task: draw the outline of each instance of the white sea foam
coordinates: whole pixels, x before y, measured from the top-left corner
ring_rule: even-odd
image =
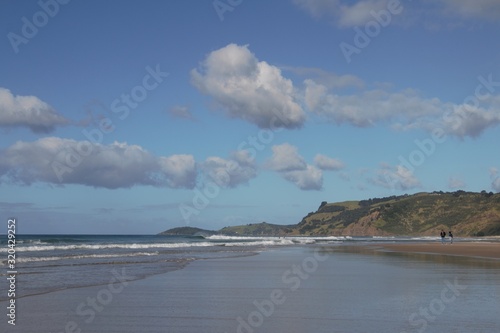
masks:
[[[166,248],[198,247],[203,246],[208,246],[221,245],[216,243],[207,242],[191,243],[186,242],[182,243],[159,243],[137,244],[136,243],[130,244],[117,243],[101,244],[83,244],[61,245],[48,245],[26,246],[17,246],[15,251],[22,252],[50,251],[79,250],[77,249],[86,250],[118,249],[143,249]],[[6,252],[8,249],[0,249],[0,252]]]
[[[363,242],[376,241],[434,241],[439,239],[439,237],[404,237],[384,236],[366,237],[336,236],[293,236],[279,237],[237,236],[213,235],[199,241],[150,243],[82,243],[64,244],[44,243],[37,240],[20,244],[16,248],[17,252],[65,251],[80,250],[104,250],[108,249],[139,250],[169,249],[192,248],[224,246],[234,247],[241,246],[276,246],[318,244],[332,244],[347,241],[359,241]],[[4,253],[9,250],[5,247],[0,249],[0,253]]]
[[[126,257],[149,256],[154,256],[159,254],[159,252],[136,252],[138,253],[116,254],[99,254],[81,255],[67,256],[59,257],[61,256],[41,257],[22,257],[17,259],[17,263],[34,262],[52,261],[61,260],[87,259],[102,259],[111,258]]]
[[[326,236],[322,237],[304,236],[288,236],[284,237],[272,236],[266,236],[262,237],[256,236],[237,236],[215,235],[206,237],[206,239],[211,240],[231,241],[232,240],[252,240],[256,241],[263,240],[280,240],[285,239],[290,240],[298,242],[311,243],[318,241],[329,241],[331,240],[340,241],[353,238],[349,236]]]
[[[420,237],[411,237],[410,240],[423,241],[431,241],[440,240],[440,237],[430,236],[424,236]]]
[[[112,258],[127,257],[150,256],[155,256],[160,253],[156,251],[154,252],[141,252],[121,254],[94,254],[84,255],[62,256],[36,257],[18,257],[16,260],[17,263],[41,262],[56,261],[64,260],[87,259],[103,259]],[[5,260],[1,262],[0,261],[0,265],[4,266],[6,262]]]
[[[217,235],[207,237],[206,241],[197,242],[159,243],[131,243],[133,244],[119,243],[91,244],[62,244],[58,245],[50,244],[35,244],[16,246],[16,252],[23,252],[57,251],[80,250],[94,250],[117,249],[171,249],[201,247],[228,246],[234,247],[237,246],[278,246],[298,244],[313,244],[317,242],[323,242],[342,241],[351,238],[342,236],[338,237],[333,236],[327,237],[303,237],[299,236],[289,237],[254,237],[232,236],[225,236]],[[7,248],[2,248],[0,252],[6,252]]]
[[[272,244],[277,245],[286,245],[277,238],[274,240],[257,239],[256,237],[255,241],[241,242],[194,242],[167,243],[131,244],[114,243],[104,244],[83,244],[61,245],[48,245],[26,246],[20,246],[16,247],[16,251],[21,252],[55,251],[80,250],[92,250],[115,249],[156,249],[158,248],[165,249],[189,248],[196,247],[232,246],[270,245]],[[8,249],[0,249],[0,252],[6,252]]]

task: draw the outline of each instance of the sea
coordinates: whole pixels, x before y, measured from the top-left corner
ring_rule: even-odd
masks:
[[[439,237],[242,237],[202,234],[194,236],[137,235],[16,235],[15,268],[7,260],[10,250],[6,237],[0,237],[0,304],[6,313],[11,300],[7,298],[9,272],[16,270],[16,326],[10,324],[8,314],[0,323],[0,331],[29,333],[52,332],[112,333],[125,332],[174,332],[178,333],[265,332],[338,332],[361,333],[382,332],[411,333],[443,333],[500,332],[500,261],[475,258],[389,252],[370,252],[371,246],[350,246],[388,243],[441,242]],[[456,242],[500,241],[500,239],[455,238]],[[100,303],[96,306],[88,302],[98,299]],[[111,288],[110,282],[122,281]]]
[[[166,235],[17,235],[15,250],[15,267],[18,289],[16,294],[17,298],[65,289],[105,284],[109,282],[110,272],[113,268],[126,269],[128,275],[138,279],[153,275],[181,269],[192,261],[209,259],[250,256],[270,248],[300,246],[337,245],[385,242],[419,242],[438,241],[438,237],[352,237],[348,236],[312,237],[246,237],[215,235],[176,236]],[[9,270],[8,263],[8,242],[6,236],[0,239],[0,290],[8,290],[6,275]],[[0,301],[7,300],[7,293],[0,293]]]

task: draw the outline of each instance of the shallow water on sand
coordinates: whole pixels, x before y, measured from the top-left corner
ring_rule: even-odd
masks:
[[[356,326],[339,328],[339,332],[372,332],[376,331],[399,332],[483,332],[500,331],[500,321],[498,317],[500,306],[500,262],[496,260],[485,260],[460,257],[420,254],[378,253],[377,255],[360,253],[339,255],[336,264],[345,268],[335,274],[335,281],[341,285],[341,290],[355,289],[351,297],[345,296],[341,303],[350,304],[351,308],[363,310],[358,317],[359,322]]]
[[[268,250],[254,256],[238,258],[221,258],[194,261],[182,269],[129,283],[90,317],[91,307],[86,305],[88,298],[95,298],[103,290],[103,286],[73,289],[19,299],[18,323],[14,329],[6,324],[6,320],[0,322],[0,332],[62,332],[70,321],[82,332],[187,332],[397,332],[500,332],[500,263],[496,261],[469,260],[461,258],[435,256],[429,257],[382,253],[350,253],[338,245],[291,247]],[[85,314],[75,311],[82,303]],[[0,308],[5,308],[6,302],[0,302]]]

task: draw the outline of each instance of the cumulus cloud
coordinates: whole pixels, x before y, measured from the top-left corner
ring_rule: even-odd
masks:
[[[438,115],[442,111],[443,103],[436,99],[423,99],[415,91],[410,89],[394,93],[379,89],[369,90],[354,94],[348,95],[340,95],[330,92],[326,87],[311,80],[306,80],[305,98],[309,109],[313,112],[323,117],[329,121],[339,124],[344,123],[349,123],[355,126],[362,127],[367,127],[372,126],[376,123],[382,121],[396,118],[400,118],[409,120],[431,115]]]
[[[48,133],[54,130],[58,126],[66,125],[70,122],[61,115],[56,112],[51,106],[34,96],[14,96],[9,89],[0,88],[0,127],[25,127],[36,133]]]
[[[496,22],[500,17],[500,2],[496,0],[480,0],[476,1],[466,0],[425,0],[416,4],[408,1],[402,2],[398,8],[404,9],[401,13],[392,16],[391,26],[407,27],[408,25],[421,24],[429,30],[452,29],[464,27],[471,23],[486,21]],[[330,21],[339,28],[349,28],[363,26],[376,18],[371,13],[389,9],[390,0],[292,0],[296,5],[315,19],[324,19]]]
[[[229,117],[242,119],[256,125],[261,128],[300,128],[305,121],[305,113],[300,105],[296,101],[296,92],[291,81],[283,77],[280,69],[256,58],[250,51],[247,45],[241,46],[234,44],[229,44],[221,49],[211,52],[202,63],[200,69],[192,69],[191,74],[192,83],[202,92],[212,97],[217,106],[223,110]]]
[[[174,155],[167,157],[160,157],[158,162],[159,162],[162,177],[166,183],[168,187],[175,188],[194,188],[197,174],[197,169],[195,160],[192,155],[180,154],[178,155]]]
[[[496,192],[500,192],[500,177],[495,177],[497,178],[493,179],[492,184],[492,189],[496,191]]]
[[[328,19],[332,19],[339,27],[346,28],[362,25],[374,19],[371,14],[372,10],[377,12],[388,7],[387,6],[388,0],[365,0],[353,2],[354,1],[340,0],[294,0],[294,3],[314,17],[319,18],[325,17]]]
[[[421,185],[418,180],[411,171],[404,167],[400,165],[393,167],[388,165],[384,165],[376,171],[376,176],[370,179],[370,182],[376,185],[384,187],[390,189],[400,190],[404,191],[420,187]]]
[[[421,96],[414,90],[410,89],[394,92],[378,89],[367,90],[348,95],[340,95],[330,91],[327,87],[307,78],[305,82],[305,103],[309,110],[328,121],[338,124],[347,123],[359,127],[369,127],[384,122],[390,122],[394,128],[403,130],[418,128],[431,131],[439,127],[446,134],[462,138],[467,137],[477,137],[487,129],[500,124],[500,96],[483,95],[476,105],[472,105],[466,101],[461,104],[446,103],[436,98],[425,98]]]
[[[348,5],[344,3],[340,5],[340,13],[338,21],[339,26],[344,27],[350,27],[362,25],[374,19],[373,15],[370,13],[373,11],[378,12],[383,9],[387,9],[387,0],[367,0],[363,1],[358,1],[352,5]]]
[[[237,185],[248,183],[248,181],[256,177],[257,173],[257,166],[247,150],[242,150],[241,151],[237,151],[232,154],[230,159],[225,159],[218,157],[210,157],[206,159],[204,163],[202,163],[202,168],[205,174],[221,187],[226,188],[233,188],[239,186]]]
[[[444,129],[446,133],[462,138],[468,136],[473,137],[477,137],[488,128],[497,126],[500,122],[500,108],[491,106],[489,107],[479,107],[466,104],[454,105],[451,111],[446,112],[443,117],[438,119],[438,126]]]
[[[339,75],[335,73],[329,72],[319,68],[301,67],[293,67],[285,66],[280,68],[284,70],[289,71],[297,75],[311,79],[329,89],[333,89],[353,87],[360,88],[364,87],[365,83],[362,79],[356,76],[351,74]]]
[[[498,169],[493,167],[491,168],[490,169],[490,177],[492,181],[491,186],[494,191],[499,192],[500,192],[500,178],[498,175]]]
[[[194,188],[197,173],[194,159],[188,155],[175,155],[168,157],[158,157],[154,156],[139,146],[116,142],[109,145],[93,144],[87,141],[78,141],[53,137],[46,137],[33,142],[25,142],[19,141],[0,152],[0,183],[15,183],[23,185],[28,185],[38,182],[44,182],[58,185],[75,184],[112,189],[119,188],[129,188],[136,185],[145,185],[181,188]]]
[[[298,148],[287,143],[280,145],[276,145],[272,147],[273,155],[271,159],[267,162],[267,166],[271,169],[280,172],[284,172],[298,170],[302,170],[306,169],[307,165],[305,161],[302,156],[298,153]]]
[[[282,173],[282,176],[287,180],[293,183],[301,189],[304,190],[322,190],[323,178],[321,170],[311,165],[307,165],[305,170],[294,170]]]
[[[321,154],[317,154],[314,159],[314,161],[317,167],[322,170],[336,170],[334,171],[340,170],[344,168],[344,164],[342,161],[335,159],[329,157]]]
[[[276,171],[285,179],[293,183],[301,189],[304,190],[318,190],[322,189],[323,179],[322,171],[314,166],[307,164],[302,156],[298,152],[297,148],[287,143],[280,145],[272,146],[273,156],[267,161],[266,166],[270,169]]]

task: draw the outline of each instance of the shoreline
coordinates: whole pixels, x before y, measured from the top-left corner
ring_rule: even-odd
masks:
[[[495,331],[499,328],[496,317],[498,298],[490,297],[491,289],[487,285],[498,286],[498,274],[490,274],[486,285],[482,267],[472,270],[457,269],[454,265],[444,265],[436,272],[434,260],[423,262],[415,270],[413,263],[405,258],[382,255],[383,251],[397,250],[399,246],[407,250],[429,246],[453,247],[437,243],[405,244],[380,243],[365,245],[299,246],[269,248],[253,256],[212,258],[204,260],[195,260],[181,269],[131,281],[124,279],[105,285],[68,289],[19,299],[15,309],[19,317],[16,322],[17,330],[27,333],[48,332],[78,332],[97,333],[106,332],[115,333],[160,332],[171,331],[181,333],[203,332],[208,333],[232,332],[247,333],[262,331],[272,332],[297,331],[331,332],[333,327],[342,332],[362,332],[375,331],[400,332],[404,328],[414,328],[409,319],[416,316],[422,305],[432,306],[436,304],[435,295],[440,295],[448,280],[462,288],[457,295],[448,290],[447,296],[455,296],[457,301],[448,305],[455,307],[447,322],[428,322],[430,333],[442,332],[467,326],[467,332],[488,329]],[[353,249],[363,255],[351,257],[336,254],[343,249]],[[0,324],[0,331],[12,332],[11,327],[4,319]],[[6,308],[8,302],[0,302],[1,307]],[[368,270],[370,283],[366,282]],[[484,247],[492,247],[489,242]],[[429,275],[436,276],[431,281]],[[129,273],[119,271],[125,276]]]
[[[455,242],[452,244],[448,243],[442,244],[440,242],[435,242],[396,244],[392,243],[382,244],[377,244],[375,250],[377,250],[404,253],[414,253],[451,256],[458,256],[472,258],[479,258],[496,260],[500,260],[500,243],[496,242]]]

